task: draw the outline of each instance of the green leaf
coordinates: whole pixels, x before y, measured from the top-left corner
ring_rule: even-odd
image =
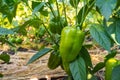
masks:
[[[72,7],[76,8],[78,5],[80,1],[81,0],[70,0],[70,3]]]
[[[96,4],[99,9],[101,13],[105,18],[107,21],[109,19],[110,15],[111,15],[113,10],[116,6],[117,0],[96,0]]]
[[[105,63],[103,62],[99,62],[94,68],[92,72],[95,73],[101,69],[105,67]]]
[[[34,14],[37,12],[42,11],[45,4],[45,2],[40,2],[39,4],[34,7],[32,8],[34,8],[33,13]],[[36,3],[32,4],[35,5],[35,4]]]
[[[118,9],[120,5],[120,0],[117,0],[116,10],[117,9]]]
[[[28,60],[27,65],[35,61],[39,58],[51,51],[53,49],[47,48],[45,48],[41,50],[31,57],[29,61]]]
[[[91,67],[92,68],[93,67],[90,55],[86,48],[83,46],[82,47],[80,51],[81,56],[84,60],[87,66]]]
[[[109,54],[105,56],[105,62],[109,59],[115,57],[117,53],[117,51],[116,50],[112,50],[110,54],[109,52]]]
[[[78,16],[78,22],[80,25],[81,21],[83,24],[83,22],[85,19],[85,18],[87,15],[92,9],[95,2],[95,0],[90,0],[89,3],[88,3],[82,7],[78,13],[77,18]]]
[[[0,12],[4,14],[8,14],[10,11],[8,6],[5,1],[1,0],[0,3]]]
[[[28,4],[28,0],[20,0],[26,3],[27,4]]]
[[[10,56],[8,54],[4,53],[0,55],[0,59],[6,62],[7,64],[10,60]]]
[[[42,20],[35,18],[28,20],[27,22],[29,26],[32,26],[38,29],[41,24],[42,24]]]
[[[120,45],[120,34],[119,36],[120,32],[120,19],[118,18],[111,18],[107,21],[109,22],[106,22],[106,28],[105,26],[106,30],[116,43],[118,42]]]
[[[110,80],[120,80],[120,65],[116,66],[113,68],[112,75],[112,79]]]
[[[49,12],[46,10],[44,10],[39,13],[45,16],[48,16]]]
[[[37,18],[33,18],[33,19],[28,20],[25,22],[23,22],[25,23],[21,25],[11,29],[14,30],[12,31],[19,33],[23,35],[26,35],[27,34],[26,27],[32,26],[36,28],[40,28],[39,27],[42,23],[42,21],[41,20]]]
[[[105,49],[109,51],[110,51],[111,45],[112,47],[111,39],[108,35],[106,31],[105,30],[102,25],[97,24],[93,24],[90,28],[90,33],[92,36],[96,41],[97,42]]]
[[[14,32],[12,30],[5,28],[0,27],[0,35],[3,35],[14,34]]]
[[[56,1],[54,0],[48,0],[49,3],[54,3]]]
[[[13,47],[16,47],[13,43],[5,39],[4,38],[5,43],[6,43]]]
[[[42,26],[40,26],[39,29],[36,30],[36,35],[37,37],[41,37],[44,36],[44,35],[46,31],[44,27]]]
[[[16,1],[16,2],[13,0],[1,0],[1,1],[0,5],[1,3],[0,7],[0,11],[3,15],[7,17],[10,23],[12,22],[13,17],[15,17],[16,13],[16,11],[19,1]]]
[[[87,78],[86,67],[84,59],[80,56],[74,61],[75,62],[70,63],[70,68],[72,75],[74,79],[75,80],[86,80]]]
[[[23,35],[27,35],[27,32],[25,28],[27,26],[20,25],[22,26],[17,26],[17,27],[10,29],[15,32]]]

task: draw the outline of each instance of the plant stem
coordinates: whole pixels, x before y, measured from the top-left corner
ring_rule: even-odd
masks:
[[[85,8],[86,8],[85,4],[86,0],[83,2],[84,4],[82,12],[82,19],[80,23],[80,29],[82,29],[82,25],[84,21],[85,15]]]
[[[85,15],[88,11],[89,9],[89,8],[93,6],[95,2],[95,0],[94,0],[86,11]]]
[[[47,32],[50,36],[50,37],[57,46],[59,46],[57,42],[55,40],[52,35],[47,28],[44,23],[42,23],[45,28]]]
[[[57,0],[56,1],[56,3],[58,15],[60,18],[60,16],[59,8]]]
[[[78,23],[78,19],[77,16],[78,18],[77,13],[78,13],[77,10],[77,5],[76,7],[76,26]]]
[[[50,6],[48,6],[50,9],[54,17],[56,18],[56,16],[52,7],[50,3],[47,4]]]
[[[65,5],[64,0],[62,0],[64,10],[65,20],[67,22],[66,10],[66,9]]]
[[[87,9],[85,13],[85,8],[87,7],[83,7],[82,18],[81,23],[80,21],[80,26],[82,26],[82,25],[87,14],[90,8],[94,5],[95,1],[95,0],[90,4],[90,7],[89,5]],[[85,4],[86,0],[85,0],[84,5],[85,6],[88,4]],[[82,28],[83,27],[81,27],[81,28]]]

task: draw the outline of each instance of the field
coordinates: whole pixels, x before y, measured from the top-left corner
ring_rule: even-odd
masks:
[[[5,80],[63,80],[120,80],[120,76],[117,74],[120,74],[120,55],[119,57],[120,49],[120,0],[1,0],[0,3],[0,79]]]

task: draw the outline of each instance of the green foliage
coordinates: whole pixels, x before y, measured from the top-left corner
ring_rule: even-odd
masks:
[[[70,2],[71,6],[76,8],[78,5],[80,1],[81,0],[70,0]]]
[[[119,73],[120,75],[120,65],[116,66],[115,66],[112,72],[112,79],[110,80],[119,80],[120,78]]]
[[[13,0],[0,0],[0,12],[5,16],[7,16],[9,21],[12,22],[13,17],[17,16],[16,15],[16,12],[17,6],[19,2],[19,0],[15,1]]]
[[[120,19],[115,17],[111,18],[106,22],[105,20],[106,25],[106,27],[105,25],[106,30],[109,34],[114,40],[115,41],[118,43],[120,43],[120,34],[119,36],[120,32],[120,26],[119,28],[120,24]]]
[[[112,50],[109,54],[104,57],[104,62],[100,62],[96,65],[95,66],[92,71],[92,73],[96,73],[97,72],[103,68],[105,67],[105,65],[106,61],[110,59],[110,58],[114,58],[115,57],[117,53],[116,50]]]
[[[7,35],[13,35],[14,33],[15,32],[11,30],[6,28],[0,27],[0,42],[3,44],[7,43],[8,44],[13,47],[15,47],[15,45],[8,41],[10,40],[7,40]]]
[[[43,10],[45,3],[46,2],[38,2],[40,3],[36,2],[32,2],[32,4],[33,12],[31,13],[35,14],[37,12],[41,12]]]
[[[48,2],[52,4],[53,2],[54,4],[55,0],[48,0]]]
[[[76,60],[71,63],[70,64],[70,68],[72,75],[74,79],[75,80],[86,80],[87,79],[86,68],[84,59],[80,56],[76,59]]]
[[[103,62],[99,62],[94,68],[92,71],[94,73],[98,72],[99,70],[105,67],[105,63]]]
[[[7,43],[13,47],[15,47],[14,44],[19,44],[23,41],[19,38],[18,40],[19,36],[14,40],[15,39],[12,39],[11,35],[16,34],[23,35],[27,37],[31,34],[33,34],[33,38],[36,39],[40,39],[46,37],[47,42],[53,46],[54,46],[53,49],[49,48],[44,48],[39,51],[34,55],[31,57],[27,64],[29,64],[35,61],[46,54],[51,51],[59,51],[60,47],[61,37],[61,32],[63,29],[63,27],[70,26],[79,27],[81,31],[85,32],[85,38],[88,36],[92,37],[98,44],[106,50],[107,50],[109,54],[104,57],[104,62],[98,62],[95,67],[94,65],[93,67],[91,59],[88,49],[82,44],[79,48],[82,46],[82,47],[78,54],[73,61],[67,62],[68,63],[62,61],[62,63],[58,64],[60,62],[53,62],[59,59],[55,55],[53,60],[51,56],[48,58],[50,59],[48,64],[53,65],[52,68],[53,69],[57,68],[59,65],[64,67],[61,69],[64,69],[68,75],[69,76],[75,80],[85,80],[87,79],[87,75],[90,73],[92,76],[90,80],[97,80],[97,78],[95,75],[96,72],[105,67],[105,64],[107,60],[116,56],[117,54],[116,50],[111,49],[115,45],[119,46],[120,44],[120,14],[120,0],[58,0],[47,0],[49,1],[41,0],[11,0],[0,0],[0,26],[3,26],[1,27],[0,28],[0,41],[3,44]],[[119,74],[119,66],[118,66],[113,69],[112,80],[119,80],[119,76],[118,77],[117,73]],[[3,53],[1,58],[0,56],[0,59],[4,60],[5,62],[9,62],[9,56],[5,54],[3,56]],[[74,37],[77,34],[71,33]],[[55,68],[53,63],[56,63],[57,67],[55,65]],[[73,48],[73,44],[72,43],[71,49]],[[31,26],[33,29],[30,30]],[[68,52],[69,53],[70,52],[66,50],[66,52]],[[74,50],[71,54],[75,52]],[[52,25],[52,27],[48,26]],[[68,46],[68,43],[67,45],[64,46]],[[117,75],[117,77],[114,76]],[[86,38],[84,41],[85,42]],[[66,40],[69,41],[71,40]]]
[[[36,30],[35,34],[36,36],[41,38],[41,37],[45,35],[46,31],[44,27],[42,26],[40,26],[39,29]]]
[[[112,45],[111,41],[112,43],[111,39],[106,32],[102,25],[98,24],[95,24],[90,27],[90,32],[93,38],[104,48],[109,51],[110,51],[111,45],[112,47]]]
[[[10,60],[10,56],[8,54],[4,53],[2,54],[0,54],[0,60],[2,60],[6,63],[8,63]]]
[[[0,35],[3,35],[14,34],[14,32],[12,30],[5,28],[0,27]]]
[[[62,29],[67,26],[67,22],[66,22],[64,17],[58,17],[60,16],[50,19],[49,26],[48,26],[50,30],[52,33],[57,34],[55,33],[61,34]]]
[[[80,25],[81,26],[86,18],[86,17],[88,14],[92,9],[94,5],[95,1],[96,0],[90,0],[89,2],[80,9],[77,16],[78,18],[78,22]]]
[[[90,55],[87,49],[83,46],[82,47],[80,51],[80,54],[81,56],[84,60],[87,66],[93,68],[93,67]]]
[[[101,13],[105,18],[107,21],[111,15],[113,10],[116,6],[116,4],[117,0],[96,0],[96,4],[99,9]]]
[[[33,62],[44,55],[51,51],[53,49],[48,48],[44,48],[31,57],[31,59],[26,63],[29,64]]]
[[[112,50],[109,54],[105,56],[104,61],[105,62],[109,59],[115,57],[117,53],[117,51],[116,50]]]
[[[14,28],[12,28],[13,31],[23,35],[27,35],[27,33],[26,28],[30,26],[32,26],[36,28],[40,28],[39,27],[42,23],[42,21],[41,20],[37,18],[33,18],[33,19],[28,20],[24,22],[25,23]]]

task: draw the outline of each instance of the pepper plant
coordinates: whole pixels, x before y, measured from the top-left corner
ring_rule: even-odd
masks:
[[[114,61],[109,63],[109,59],[113,58],[116,56],[117,52],[116,50],[112,49],[115,45],[119,46],[120,44],[120,19],[120,0],[38,0],[40,1],[34,0],[35,1],[29,0],[12,0],[12,2],[9,1],[11,0],[0,0],[0,11],[4,16],[8,18],[9,21],[12,25],[13,18],[17,15],[15,14],[17,6],[19,3],[23,3],[30,11],[32,13],[30,16],[27,21],[26,21],[21,25],[19,25],[11,29],[12,30],[17,33],[21,33],[26,36],[27,30],[26,32],[26,27],[32,26],[39,30],[40,26],[42,26],[46,30],[46,34],[44,35],[47,35],[51,41],[50,40],[51,47],[45,47],[42,49],[37,53],[31,57],[27,64],[29,64],[48,53],[50,53],[50,56],[48,60],[48,67],[51,69],[56,69],[59,65],[68,75],[68,80],[97,80],[97,78],[95,75],[96,72],[105,67],[106,73],[105,71],[105,79],[108,80],[118,80],[120,79],[118,74],[119,74],[120,67],[119,64],[115,66],[116,65],[110,66],[112,67],[108,69],[108,65],[113,63]],[[100,62],[94,66],[92,63],[91,59],[90,54],[86,46],[86,37],[89,35],[93,38],[92,41],[94,40],[103,48],[109,53],[105,57],[104,62]]]

